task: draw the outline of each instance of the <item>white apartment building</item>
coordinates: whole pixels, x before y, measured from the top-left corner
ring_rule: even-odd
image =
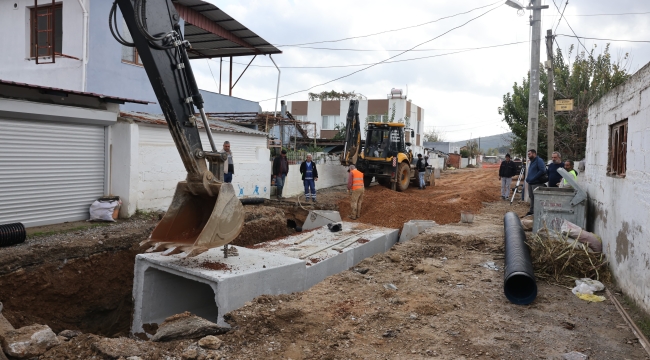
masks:
[[[359,100],[359,117],[363,127],[368,122],[375,122],[386,121],[386,117],[390,118],[394,107],[395,111],[394,122],[405,122],[408,128],[414,129],[416,139],[410,139],[410,134],[407,135],[407,140],[416,146],[423,146],[424,116],[424,109],[414,104],[403,95],[401,90],[393,89],[386,99],[373,99]],[[298,120],[315,123],[318,137],[322,139],[330,139],[337,133],[335,129],[336,125],[345,125],[350,100],[335,100],[333,101],[287,101],[287,110]],[[365,139],[365,132],[361,136]]]

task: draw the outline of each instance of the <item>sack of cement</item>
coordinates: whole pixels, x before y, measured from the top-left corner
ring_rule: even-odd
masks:
[[[119,200],[106,201],[102,201],[96,200],[90,207],[90,217],[89,221],[105,221],[114,222],[113,213],[117,206],[119,206]]]
[[[602,241],[599,236],[589,232],[574,224],[566,220],[564,220],[561,226],[561,233],[571,239],[574,239],[583,244],[587,245],[591,251],[600,253],[602,250]]]

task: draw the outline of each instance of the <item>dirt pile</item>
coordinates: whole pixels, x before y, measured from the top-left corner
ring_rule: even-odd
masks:
[[[373,186],[366,189],[363,200],[361,217],[356,221],[366,223],[393,228],[401,228],[406,221],[414,219],[423,220],[433,220],[440,224],[459,222],[461,211],[469,211],[478,212],[482,207],[484,202],[496,201],[500,198],[498,172],[494,169],[474,169],[470,170],[449,171],[440,179],[436,179],[436,186],[431,186],[422,191],[416,187],[410,187],[406,192],[396,192],[382,186]],[[349,198],[344,198],[338,202],[340,212],[343,219],[349,222],[350,206]]]

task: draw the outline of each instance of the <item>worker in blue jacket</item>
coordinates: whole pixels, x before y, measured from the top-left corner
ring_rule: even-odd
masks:
[[[307,153],[306,160],[300,166],[300,174],[301,172],[305,191],[305,197],[308,202],[311,199],[315,204],[316,200],[316,194],[315,183],[318,179],[318,173],[315,162],[312,161],[312,155]]]
[[[529,211],[525,216],[533,215],[534,211],[534,189],[535,189],[543,185],[548,179],[546,167],[544,162],[542,158],[538,156],[535,149],[530,149],[527,154],[530,161],[530,164],[528,170],[528,174],[526,178],[526,182],[528,183],[528,187],[530,202],[530,207]]]

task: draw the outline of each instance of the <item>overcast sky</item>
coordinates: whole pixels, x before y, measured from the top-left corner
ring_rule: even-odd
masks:
[[[337,1],[295,1],[285,0],[263,1],[237,1],[207,0],[217,6],[270,43],[277,45],[284,53],[273,57],[281,68],[280,100],[307,100],[307,92],[283,96],[351,73],[365,66],[337,68],[285,68],[281,67],[334,66],[377,63],[399,53],[438,36],[496,7],[496,9],[465,25],[391,60],[403,60],[449,53],[464,49],[522,42],[518,44],[470,51],[411,61],[381,64],[345,78],[310,90],[315,93],[327,90],[356,91],[371,99],[384,99],[393,87],[408,90],[408,98],[425,110],[425,127],[440,130],[450,142],[475,137],[492,135],[510,131],[497,112],[505,92],[510,92],[515,81],[520,83],[530,67],[530,29],[527,10],[521,17],[514,8],[500,4],[506,1],[474,0],[467,1],[449,0],[426,1],[416,0],[389,1],[373,0]],[[617,0],[571,0],[563,14],[577,35],[586,37],[631,40],[650,40],[650,1]],[[261,56],[256,59],[233,90],[233,96],[260,102],[264,111],[274,109],[277,72],[269,58]],[[650,61],[650,43],[610,42],[614,60],[630,52],[629,71],[634,72]],[[193,64],[200,88],[217,92],[219,58],[210,61],[214,79],[210,72],[207,60],[195,60]],[[372,50],[368,51],[343,51],[305,48],[288,45],[356,37],[425,23],[491,4],[495,4],[465,14],[409,29],[342,41],[308,45],[314,47]],[[547,29],[557,27],[559,14],[552,0],[542,0],[551,8],[542,12],[542,43]],[[557,41],[566,54],[570,45],[582,48],[575,38],[558,36]],[[251,57],[234,58],[234,77],[238,77]],[[589,50],[596,44],[598,54],[608,41],[582,40]],[[573,34],[563,19],[557,29],[557,34]],[[227,63],[225,58],[222,91],[227,91]],[[646,14],[588,16],[583,15],[634,13],[647,12]],[[567,0],[555,0],[561,11]],[[546,60],[546,51],[542,46],[541,59]]]

